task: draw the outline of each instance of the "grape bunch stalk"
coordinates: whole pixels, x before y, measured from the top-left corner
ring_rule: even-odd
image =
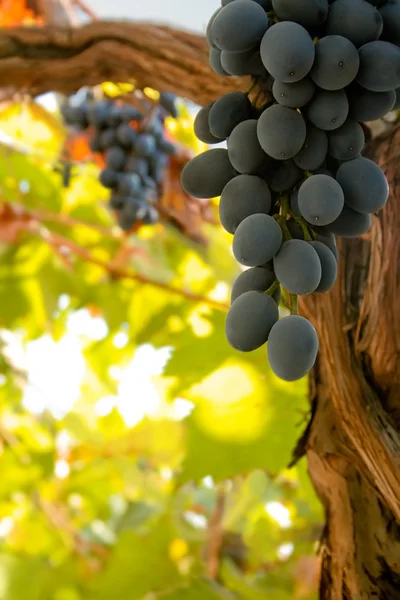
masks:
[[[338,268],[336,236],[358,237],[370,229],[373,214],[382,209],[388,199],[389,189],[385,175],[377,164],[362,156],[367,128],[363,122],[377,119],[400,106],[400,4],[383,0],[224,0],[211,18],[205,33],[210,46],[210,65],[221,76],[252,76],[252,85],[247,92],[233,91],[202,108],[196,116],[194,130],[200,140],[211,145],[226,142],[226,146],[208,150],[188,163],[182,173],[182,185],[188,193],[201,198],[220,196],[220,219],[224,228],[233,235],[233,253],[240,264],[250,268],[242,272],[233,285],[231,306],[226,321],[226,337],[233,347],[244,352],[252,351],[266,343],[269,362],[274,373],[283,380],[294,381],[306,375],[315,363],[319,345],[316,331],[310,322],[298,314],[298,296],[329,291],[336,281]],[[282,291],[291,314],[280,319],[278,310]]]
[[[174,95],[162,92],[158,106],[150,108],[146,100],[144,111],[127,104],[120,105],[110,100],[81,102],[78,106],[68,102],[62,109],[63,117],[67,125],[83,130],[90,130],[90,147],[93,152],[104,154],[105,168],[100,172],[99,179],[102,185],[111,191],[109,207],[118,212],[118,222],[123,231],[130,231],[136,223],[153,224],[158,220],[159,215],[155,205],[161,196],[165,170],[171,154],[175,154],[176,148],[165,136],[165,119],[168,114],[176,118],[177,114]]]

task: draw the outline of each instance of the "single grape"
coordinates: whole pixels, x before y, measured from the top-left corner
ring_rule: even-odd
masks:
[[[380,14],[383,19],[383,31],[381,39],[386,40],[398,46],[400,45],[400,4],[393,2],[389,2],[379,10]]]
[[[336,235],[341,237],[345,237],[349,238],[358,237],[368,232],[371,226],[372,220],[370,213],[360,213],[345,205],[341,214],[335,221],[327,225],[327,229]]]
[[[360,64],[359,54],[354,44],[344,37],[337,35],[330,35],[320,39],[315,46],[315,60],[312,68],[310,72],[310,76],[314,83],[324,90],[338,90],[342,89],[351,83],[357,75]]]
[[[138,156],[142,157],[147,158],[154,154],[157,148],[157,144],[155,138],[150,134],[143,133],[137,136],[134,146],[135,152]]]
[[[365,213],[372,213],[378,211],[386,204],[389,194],[389,188],[387,180],[381,168],[373,161],[363,157],[360,157],[342,164],[338,170],[336,176],[337,180],[344,192],[346,204],[358,212]]]
[[[320,129],[328,131],[339,128],[345,121],[348,115],[349,106],[346,94],[343,90],[330,91],[318,90],[314,95],[307,108],[307,116],[311,123]]]
[[[298,315],[290,315],[278,321],[272,328],[269,334],[267,351],[270,365],[273,372],[280,378],[286,381],[293,381],[303,378],[311,369],[315,363],[318,352],[318,337],[312,324],[306,319]]]
[[[315,53],[313,41],[307,30],[295,22],[285,21],[276,24],[267,31],[262,40],[260,50],[261,58],[266,69],[273,77],[279,81],[287,83],[291,83],[299,81],[305,77],[311,69],[314,61]]]
[[[138,137],[137,131],[132,128],[128,123],[122,123],[116,128],[115,133],[117,141],[121,146],[127,149],[131,149],[135,142]]]
[[[121,148],[117,146],[112,147],[108,148],[105,154],[105,159],[107,167],[116,171],[120,171],[123,170],[126,162],[126,154]]]
[[[349,116],[356,121],[372,121],[381,118],[393,109],[395,109],[396,95],[394,90],[383,92],[376,92],[368,90],[354,83],[348,90],[346,90],[349,102]]]
[[[282,286],[292,294],[303,295],[314,292],[320,283],[321,279],[321,264],[317,253],[314,249],[308,242],[297,239],[292,239],[283,243],[273,262],[276,275]]]
[[[63,116],[65,122],[69,125],[76,126],[80,129],[85,129],[89,126],[88,117],[88,108],[87,104],[83,104],[75,106],[67,104],[61,108],[61,112]]]
[[[118,222],[120,227],[125,231],[130,231],[135,223],[136,221],[140,220],[139,214],[140,210],[140,202],[133,198],[128,197],[126,202],[123,205],[118,215]],[[143,206],[142,209],[143,212]]]
[[[264,160],[265,154],[259,143],[257,135],[257,120],[253,119],[249,119],[238,124],[233,130],[228,140],[227,145],[228,153],[231,164],[239,173],[244,173],[251,174],[256,172]]]
[[[280,21],[293,21],[307,28],[320,26],[325,20],[328,14],[328,0],[272,0],[273,8]]]
[[[123,196],[134,196],[140,192],[142,185],[140,177],[137,173],[131,173],[129,174],[119,174],[120,178],[118,184],[118,192]]]
[[[209,112],[209,125],[211,133],[216,137],[220,139],[226,139],[237,125],[243,121],[252,118],[252,105],[247,95],[243,92],[235,91],[226,94],[218,99],[213,105]]]
[[[211,47],[209,51],[209,63],[214,72],[219,75],[225,76],[230,74],[223,68],[221,60],[221,56],[222,52],[217,48]]]
[[[106,149],[112,146],[117,145],[118,142],[116,137],[116,133],[114,128],[108,128],[102,131],[101,132],[99,138],[101,147],[105,150]]]
[[[370,42],[362,46],[359,51],[360,59],[360,68],[356,80],[359,84],[370,91],[379,92],[383,92],[393,90],[400,86],[400,49],[389,42],[379,41]]]
[[[262,148],[268,155],[278,160],[285,160],[293,157],[301,150],[306,138],[306,125],[302,116],[295,110],[276,104],[265,110],[258,121],[257,130],[258,138]]]
[[[303,174],[299,167],[291,159],[286,161],[278,161],[276,167],[267,179],[269,185],[272,191],[280,193],[287,191],[295,185],[303,175]]]
[[[309,124],[307,127],[307,133],[304,145],[298,154],[293,159],[296,165],[303,170],[314,170],[321,166],[324,161],[325,160],[328,148],[328,138],[325,132]]]
[[[255,76],[263,74],[265,71],[264,66],[261,60],[260,52],[257,49],[244,52],[232,52],[222,51],[221,56],[221,63],[222,67],[228,74],[236,76],[252,75]]]
[[[319,284],[314,293],[319,293],[326,292],[332,288],[336,281],[338,269],[337,260],[331,250],[323,243],[319,241],[311,241],[309,243],[317,253],[321,263],[321,279]]]
[[[140,110],[132,106],[128,105],[123,105],[120,109],[120,116],[121,120],[125,122],[138,121],[142,121],[144,117],[144,116],[140,111]]]
[[[109,168],[105,168],[100,172],[99,179],[100,183],[105,187],[109,189],[115,189],[118,185],[120,180],[121,174]]]
[[[262,7],[257,3],[246,0],[236,0],[223,8],[216,16],[211,26],[211,38],[217,47],[223,50],[231,52],[242,52],[253,49],[257,46],[268,27],[268,18],[266,13]]]
[[[282,232],[280,226],[271,216],[263,214],[254,214],[245,218],[236,229],[233,241],[233,252],[235,257],[238,262],[246,266],[259,266],[263,265],[273,258],[279,250],[282,243]]]
[[[377,9],[363,0],[336,0],[330,7],[329,13],[326,24],[326,35],[339,35],[344,37],[351,41],[357,48],[364,44],[378,39],[382,33],[383,25],[382,17]]]
[[[351,119],[347,119],[341,127],[333,131],[329,132],[328,136],[329,144],[328,152],[331,157],[341,161],[347,161],[356,158],[361,152],[365,143],[365,136],[362,127],[355,121]]]
[[[298,197],[298,203],[301,214],[311,225],[326,225],[333,222],[340,214],[344,205],[344,194],[341,187],[337,181],[328,175],[318,174],[306,179],[300,187]]]
[[[178,112],[176,104],[177,99],[176,95],[169,92],[160,92],[159,102],[160,106],[164,108],[168,114],[174,118],[178,118]]]
[[[209,114],[214,102],[212,102],[202,108],[198,112],[194,121],[194,132],[197,138],[201,141],[207,144],[213,144],[220,143],[221,139],[216,137],[211,133],[209,125]]]
[[[263,292],[267,291],[275,281],[275,274],[272,268],[264,267],[252,267],[241,273],[236,279],[232,287],[231,302],[232,303],[241,295],[246,292],[253,290]],[[272,297],[279,306],[280,299],[280,286],[272,295]]]
[[[182,171],[181,178],[182,187],[188,194],[198,198],[210,198],[219,196],[225,186],[236,174],[229,160],[228,153],[226,149],[211,149],[195,157],[187,163]]]
[[[294,83],[283,83],[275,80],[273,84],[272,91],[274,97],[277,102],[283,106],[291,108],[299,108],[306,105],[314,95],[315,87],[312,81],[307,76],[299,81]]]
[[[220,220],[223,227],[230,233],[234,233],[239,224],[247,217],[252,214],[261,213],[269,214],[271,206],[271,194],[267,183],[262,179],[258,177],[250,175],[239,175],[227,183],[222,192],[219,207]]]
[[[232,347],[240,351],[245,352],[253,351],[266,343],[272,327],[279,319],[279,311],[276,302],[268,295],[258,291],[248,291],[239,296],[233,303],[228,313],[226,321],[226,334],[228,341]]]

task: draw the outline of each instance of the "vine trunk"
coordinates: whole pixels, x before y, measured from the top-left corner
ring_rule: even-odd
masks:
[[[320,600],[395,600],[400,598],[400,306],[400,181],[398,177],[398,160],[400,145],[400,128],[396,127],[370,143],[367,153],[385,170],[391,189],[389,202],[383,211],[374,217],[371,231],[360,240],[342,240],[340,244],[340,270],[337,283],[330,293],[303,298],[300,311],[316,325],[320,340],[319,358],[311,379],[311,398],[313,405],[313,417],[304,440],[310,476],[325,508],[326,522],[321,547],[322,565]]]

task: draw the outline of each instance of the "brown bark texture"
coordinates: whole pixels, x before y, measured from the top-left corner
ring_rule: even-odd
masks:
[[[9,93],[14,90],[36,95],[51,91],[69,93],[76,91],[83,86],[92,86],[105,81],[124,82],[134,81],[141,88],[148,86],[161,91],[170,91],[199,104],[205,104],[233,89],[244,89],[248,83],[248,78],[224,77],[217,76],[208,65],[208,46],[204,37],[194,34],[148,23],[98,21],[78,28],[64,27],[24,27],[0,30],[0,80]]]
[[[330,293],[308,297],[301,301],[301,313],[315,323],[320,339],[319,360],[311,376],[312,419],[295,455],[306,452],[312,480],[326,510],[326,527],[321,545],[322,569],[320,596],[321,600],[400,600],[400,226],[400,184],[397,168],[400,145],[400,127],[394,127],[391,131],[370,143],[368,152],[385,170],[391,186],[390,200],[384,210],[374,217],[371,232],[361,240],[345,240],[340,243],[340,270],[337,284]],[[217,77],[209,68],[207,45],[204,39],[195,35],[161,26],[124,22],[98,22],[78,28],[20,28],[0,31],[0,77],[4,91],[16,90],[34,95],[50,91],[69,92],[107,80],[136,82],[138,86],[174,92],[199,104],[204,104],[233,89],[245,89],[248,85],[246,78]]]
[[[322,566],[320,596],[321,600],[395,600],[400,598],[400,306],[400,181],[398,177],[398,162],[400,145],[400,127],[396,126],[370,144],[367,153],[385,170],[391,189],[389,201],[384,210],[374,217],[371,232],[359,240],[342,240],[340,244],[340,270],[337,284],[330,293],[308,297],[301,302],[301,313],[315,323],[320,339],[319,359],[312,376],[313,419],[309,427],[306,449],[310,475],[326,510],[326,526],[321,546]]]

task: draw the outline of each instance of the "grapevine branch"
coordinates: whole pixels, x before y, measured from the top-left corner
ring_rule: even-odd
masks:
[[[129,279],[142,284],[150,285],[167,292],[181,296],[188,300],[198,303],[203,303],[217,310],[225,312],[229,309],[228,305],[214,300],[208,297],[190,292],[186,290],[172,287],[165,283],[151,279],[141,274],[111,262],[110,263],[94,257],[90,251],[69,239],[57,233],[51,231],[39,223],[32,222],[29,229],[33,233],[40,236],[40,238],[66,258],[65,253],[62,249],[66,248],[73,254],[85,261],[95,265],[105,270],[111,277],[123,279]]]
[[[77,28],[65,27],[21,27],[0,30],[0,80],[8,82],[4,93],[9,94],[11,90],[38,95],[51,91],[56,92],[71,93],[83,86],[92,86],[108,80],[127,82],[132,80],[140,87],[148,86],[159,90],[170,91],[202,105],[229,91],[248,87],[248,78],[220,77],[213,72],[208,63],[208,47],[205,38],[192,33],[147,23],[104,21],[97,21]]]

